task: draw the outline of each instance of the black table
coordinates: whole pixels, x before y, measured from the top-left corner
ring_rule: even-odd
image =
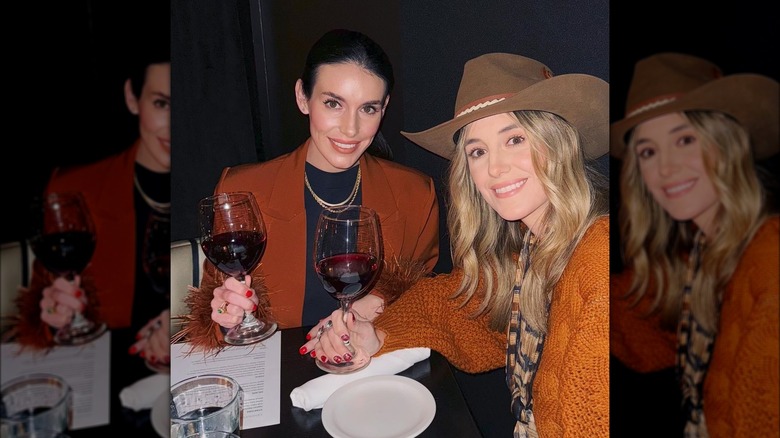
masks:
[[[454,369],[445,358],[433,350],[429,359],[419,362],[399,374],[417,380],[430,390],[436,402],[436,412],[433,422],[419,437],[457,437],[461,438],[484,437],[511,437],[514,421],[509,411],[509,394],[504,381],[504,370],[500,369],[487,373],[472,375]],[[301,356],[297,350],[303,343],[309,327],[282,330],[281,353],[280,424],[240,431],[241,438],[296,437],[329,437],[321,421],[321,409],[307,411],[293,406],[289,395],[293,389],[312,379],[325,374],[308,355]],[[71,438],[84,438],[114,436],[124,436],[128,433],[134,436],[154,437],[158,436],[149,423],[150,410],[134,412],[119,405],[118,392],[125,386],[144,376],[123,374],[116,368],[112,370],[111,406],[111,424],[69,432]],[[128,358],[126,350],[131,341],[132,334],[121,331],[112,332],[111,351],[112,365],[137,358]],[[141,374],[152,374],[141,370]]]
[[[280,424],[241,431],[241,438],[296,437],[329,437],[321,421],[321,409],[307,411],[293,406],[289,395],[293,389],[312,379],[325,374],[316,365],[310,355],[301,356],[297,350],[304,342],[305,335],[310,328],[282,329],[281,364],[281,394]],[[398,375],[415,379],[431,391],[436,402],[436,413],[432,423],[419,437],[482,437],[465,400],[461,393],[448,361],[438,353],[432,351],[429,359],[417,363]]]

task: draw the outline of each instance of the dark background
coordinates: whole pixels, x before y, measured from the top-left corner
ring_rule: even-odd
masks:
[[[295,107],[293,86],[300,73],[309,48],[326,30],[341,27],[362,31],[382,45],[393,63],[396,82],[381,130],[391,144],[396,161],[431,175],[439,193],[441,242],[440,260],[435,269],[439,272],[450,271],[451,263],[446,223],[445,171],[448,162],[404,139],[398,131],[421,131],[451,118],[464,62],[488,52],[512,52],[544,62],[555,74],[588,73],[609,81],[609,1],[567,0],[525,2],[504,0],[485,2],[458,0],[380,2],[350,0],[335,2],[248,0],[225,1],[207,0],[174,0],[172,14],[172,93],[176,102],[172,117],[173,159],[172,240],[197,237],[196,201],[211,194],[224,166],[271,159],[293,150],[308,137],[308,120]],[[511,436],[514,421],[511,415],[509,392],[499,398],[485,394],[484,387],[506,387],[503,368],[490,373],[470,375],[455,371],[459,385],[469,400],[480,400],[469,407],[484,436]]]
[[[720,9],[711,2],[681,7],[680,3],[666,0],[655,0],[641,4],[613,1],[610,8],[611,20],[610,72],[611,118],[613,122],[623,118],[628,87],[636,61],[654,53],[669,51],[692,54],[708,59],[721,67],[724,75],[747,72],[764,74],[776,79],[780,78],[778,59],[778,24],[780,17],[755,1],[730,2]],[[610,409],[611,437],[681,437],[679,406],[681,401],[681,395],[672,369],[646,374],[633,373],[614,359],[611,364],[611,404]],[[611,267],[614,273],[622,269],[618,223],[620,162],[611,158],[611,259]],[[776,175],[778,174],[778,155],[762,163]],[[768,183],[776,198],[778,188]]]
[[[129,147],[137,137],[137,119],[128,112],[124,102],[123,88],[128,64],[138,51],[152,44],[168,44],[170,24],[170,2],[166,0],[117,0],[108,2],[95,0],[67,1],[43,5],[37,2],[15,2],[9,5],[5,16],[11,25],[4,49],[4,72],[7,82],[3,89],[5,97],[3,104],[5,134],[1,167],[4,204],[0,243],[23,239],[28,218],[27,208],[31,197],[41,193],[54,167],[81,164],[98,160]]]
[[[178,108],[173,113],[173,210],[172,239],[179,240],[197,236],[196,201],[212,193],[220,173],[225,166],[274,158],[297,147],[308,137],[308,120],[296,108],[292,92],[309,48],[327,29],[342,27],[362,31],[382,45],[393,63],[396,83],[381,130],[393,148],[395,161],[430,174],[436,182],[441,210],[441,252],[437,272],[450,271],[451,265],[446,227],[446,200],[443,178],[448,162],[404,139],[399,131],[421,131],[451,118],[464,61],[488,52],[511,52],[535,58],[547,64],[554,73],[589,73],[609,81],[608,46],[608,1],[570,1],[535,2],[495,1],[478,7],[471,1],[414,1],[388,2],[340,1],[337,8],[327,2],[247,0],[220,2],[205,0],[174,0],[172,30],[173,58],[173,90]]]

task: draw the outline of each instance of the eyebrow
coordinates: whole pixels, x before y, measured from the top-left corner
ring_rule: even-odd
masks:
[[[346,101],[345,100],[344,98],[334,93],[325,91],[326,92],[322,92],[323,95],[326,95],[331,97],[342,102]],[[376,100],[372,101],[365,102],[361,105],[380,105],[382,104],[381,100]]]
[[[673,134],[690,128],[691,129],[693,128],[691,124],[684,122],[679,125],[676,126],[668,131],[667,134]],[[643,143],[651,141],[647,138],[638,138],[635,144],[635,146],[639,146]]]
[[[170,96],[171,95],[167,95],[161,92],[160,92],[155,91],[151,93],[156,96],[162,97],[169,100],[171,99]]]
[[[503,128],[498,131],[498,134],[502,134],[522,127],[517,124],[513,123]],[[464,147],[465,146],[475,143],[480,142],[481,140],[477,138],[470,138],[464,143]]]

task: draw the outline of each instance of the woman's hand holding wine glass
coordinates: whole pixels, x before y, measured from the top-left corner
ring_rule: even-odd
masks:
[[[241,323],[243,320],[245,312],[255,312],[259,303],[259,299],[251,287],[251,276],[247,275],[243,283],[232,277],[226,279],[222,286],[215,289],[213,294],[214,296],[211,303],[212,311],[212,319],[221,326],[227,328],[231,328]]]
[[[86,305],[86,297],[80,287],[81,278],[77,274],[71,282],[64,277],[59,277],[49,286],[43,289],[43,297],[40,302],[41,314],[41,319],[50,326],[59,329],[69,324],[76,313],[82,312]]]
[[[228,324],[228,318],[221,318],[225,314],[234,315],[238,312],[243,314],[241,321],[229,329],[223,339],[231,345],[245,345],[261,341],[271,336],[277,328],[276,322],[261,318],[256,318],[253,312],[257,309],[256,303],[251,307],[244,301],[240,300],[242,294],[245,299],[257,298],[248,281],[249,274],[257,267],[263,255],[266,244],[266,230],[262,215],[255,201],[254,195],[249,192],[218,193],[205,198],[199,202],[199,221],[201,232],[201,246],[206,257],[214,266],[229,277],[221,287],[215,289],[214,295],[212,319],[221,325]]]

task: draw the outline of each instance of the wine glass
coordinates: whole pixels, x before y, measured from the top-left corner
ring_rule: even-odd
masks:
[[[204,198],[199,203],[199,221],[201,233],[201,246],[207,259],[222,272],[243,283],[245,277],[258,265],[266,247],[266,233],[264,221],[253,194],[249,192],[232,192],[218,194]],[[244,318],[242,322],[229,330],[224,337],[226,342],[233,345],[244,345],[262,341],[273,334],[277,326],[276,322],[256,318],[252,312],[244,312]]]
[[[36,257],[48,271],[71,281],[87,267],[93,255],[96,243],[94,226],[84,198],[80,192],[60,192],[49,194],[33,202],[33,210],[31,235],[29,239],[31,247]],[[85,318],[77,309],[70,323],[60,328],[55,334],[54,341],[60,345],[80,345],[94,340],[105,332],[107,326],[102,323],[98,324]]]
[[[315,269],[324,288],[331,296],[339,300],[345,323],[351,307],[352,302],[367,292],[376,280],[383,257],[381,233],[378,216],[374,210],[363,206],[355,205],[323,210],[319,218],[315,235],[314,261]],[[362,363],[358,365],[356,352],[352,347],[348,346],[353,355],[353,360],[336,364],[316,362],[319,367],[325,371],[336,374],[353,372],[363,368],[370,362],[370,358],[361,358]]]

